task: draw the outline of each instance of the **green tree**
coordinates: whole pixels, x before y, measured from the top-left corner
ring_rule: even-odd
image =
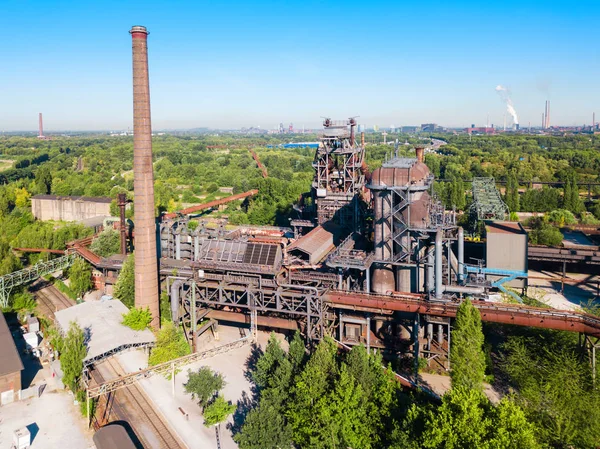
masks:
[[[536,438],[536,427],[527,420],[524,413],[515,403],[508,399],[501,401],[498,407],[494,407],[482,392],[462,386],[454,388],[442,397],[442,405],[436,408],[429,408],[417,413],[421,413],[425,416],[422,435],[413,435],[420,439],[421,447],[435,449],[454,449],[471,448],[494,449],[536,449],[541,447]]]
[[[143,330],[148,328],[152,320],[152,316],[150,312],[149,308],[143,309],[135,308],[131,308],[127,313],[123,314],[123,319],[122,324],[129,327],[134,330],[139,331]]]
[[[60,358],[61,368],[63,372],[63,381],[74,393],[78,388],[78,382],[82,373],[83,367],[83,361],[87,353],[85,342],[85,336],[83,330],[75,322],[71,322],[69,329],[62,343],[62,353]]]
[[[77,258],[69,270],[70,289],[79,297],[92,288],[91,275],[91,269],[88,263],[83,258]]]
[[[259,389],[265,388],[270,386],[270,381],[273,374],[277,368],[282,363],[285,358],[285,352],[281,347],[279,341],[276,337],[275,333],[271,332],[264,354],[259,358],[256,364],[256,368],[252,373],[252,378]]]
[[[288,357],[292,367],[294,374],[297,374],[303,366],[306,359],[306,348],[302,339],[299,332],[296,330],[289,345]]]
[[[227,419],[227,417],[233,413],[236,410],[236,406],[225,400],[223,396],[219,395],[216,399],[205,408],[203,415],[205,420],[204,423],[206,427],[208,427],[219,424]]]
[[[47,165],[42,165],[37,171],[35,177],[36,192],[40,194],[50,194],[52,185],[52,175]]]
[[[485,355],[483,350],[484,338],[479,310],[475,308],[468,298],[462,302],[457,311],[455,324],[452,333],[452,344],[450,352],[452,388],[463,387],[479,391],[483,389],[483,384],[485,373]]]
[[[295,384],[292,388],[292,396],[286,414],[293,430],[294,440],[299,446],[310,447],[310,443],[313,437],[320,431],[313,426],[314,416],[313,409],[322,398],[326,395],[337,376],[337,365],[336,360],[337,346],[331,338],[324,338],[318,345],[315,351],[307,362],[304,369],[295,379]]]
[[[112,228],[106,228],[93,240],[90,246],[90,250],[102,257],[107,257],[120,252],[120,235],[118,231]]]
[[[292,431],[282,411],[281,404],[277,401],[266,400],[263,398],[257,408],[252,409],[246,417],[241,432],[234,435],[234,439],[238,444],[241,449],[286,449],[292,447]]]
[[[191,394],[192,399],[198,399],[198,405],[203,409],[210,403],[218,392],[226,385],[223,377],[219,372],[214,372],[208,367],[202,367],[196,372],[192,372],[188,370],[188,381],[184,385],[184,389],[186,393]]]
[[[115,297],[122,301],[127,307],[132,308],[135,302],[135,259],[134,254],[130,254],[125,260],[116,282],[114,293]]]
[[[330,394],[319,400],[315,411],[315,421],[316,433],[311,436],[309,447],[322,448],[337,447],[370,448],[372,439],[372,429],[369,425],[368,410],[365,405],[366,398],[362,389],[348,372],[346,364],[342,364],[339,378]]]
[[[514,169],[509,172],[507,179],[505,198],[505,201],[508,207],[510,212],[516,212],[520,210],[520,199],[518,189],[519,186],[518,183],[516,171]]]
[[[152,366],[172,360],[176,358],[181,357],[190,353],[190,348],[183,334],[176,328],[172,322],[164,323],[157,336],[156,346],[153,348],[148,361],[149,365]]]

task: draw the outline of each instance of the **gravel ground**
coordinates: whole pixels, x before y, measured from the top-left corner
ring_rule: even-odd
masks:
[[[94,448],[92,438],[93,432],[87,429],[85,419],[81,416],[77,406],[73,404],[73,398],[69,393],[52,391],[43,393],[41,397],[13,403],[0,407],[0,448],[10,448],[13,443],[13,431],[27,426],[32,434],[31,449],[55,449],[59,448],[78,449]]]
[[[152,400],[171,426],[190,449],[211,448],[217,447],[215,429],[205,427],[203,418],[198,405],[184,390],[183,384],[187,382],[187,370],[195,371],[203,366],[207,366],[225,376],[226,385],[222,392],[225,398],[235,404],[239,401],[251,397],[251,384],[245,377],[245,365],[253,348],[249,345],[242,347],[206,360],[195,363],[185,367],[175,376],[175,397],[172,393],[172,382],[160,376],[156,376],[140,381],[140,385]],[[126,370],[131,372],[147,366],[147,358],[143,351],[134,351],[118,355],[119,362]],[[221,345],[240,338],[239,329],[234,327],[219,326],[219,341],[202,341],[200,350]],[[221,449],[227,449],[238,448],[226,423],[221,425]],[[263,349],[269,337],[268,333],[259,331],[259,343]],[[180,408],[188,415],[186,419]],[[234,420],[230,416],[229,423]]]
[[[564,293],[561,293],[561,282],[535,279],[529,279],[528,295],[556,309],[571,310],[580,310],[580,304],[587,304],[590,299],[597,297],[597,286],[600,281],[600,275],[587,274],[583,273],[566,273],[566,277],[570,279],[580,281],[585,280],[593,284],[581,285],[564,284]],[[563,272],[529,270],[529,277],[561,277]]]

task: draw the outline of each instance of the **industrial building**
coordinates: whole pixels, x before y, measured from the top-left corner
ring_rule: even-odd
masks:
[[[143,27],[133,27],[134,135],[135,268],[135,306],[150,309],[156,328],[159,322],[158,291],[168,291],[172,320],[184,328],[184,334],[194,351],[198,349],[198,337],[216,320],[250,325],[253,332],[259,327],[301,331],[310,343],[329,335],[344,345],[366,344],[367,348],[377,347],[393,358],[408,353],[448,369],[452,320],[463,297],[470,296],[485,321],[560,329],[600,336],[600,320],[586,315],[489,302],[499,291],[519,297],[504,285],[517,280],[522,287],[527,276],[527,233],[504,221],[508,211],[491,179],[474,179],[474,201],[470,216],[488,222],[488,259],[472,265],[465,260],[464,231],[457,225],[455,211],[445,209],[433,191],[434,176],[423,161],[425,147],[416,147],[414,157],[400,157],[398,153],[389,154],[378,169],[371,173],[365,162],[364,133],[359,133],[356,118],[339,121],[326,118],[314,151],[312,188],[293,207],[297,215],[290,220],[290,227],[247,226],[227,227],[223,221],[216,228],[201,220],[190,227],[192,215],[227,200],[221,200],[162,215],[157,231],[154,213],[151,128],[147,56],[147,30]],[[82,244],[72,248],[104,271],[120,265],[93,255]],[[250,191],[230,197],[241,200],[258,192]],[[421,126],[436,131],[435,123]]]
[[[24,368],[23,364],[11,333],[3,313],[0,313],[0,405],[5,405],[13,402],[19,399],[19,393],[21,390],[21,372]]]
[[[110,210],[111,198],[103,197],[67,196],[61,196],[40,194],[31,197],[32,213],[36,219],[44,221],[50,220],[59,221],[82,221],[93,218],[110,216]]]

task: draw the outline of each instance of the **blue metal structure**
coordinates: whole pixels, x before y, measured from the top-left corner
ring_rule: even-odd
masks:
[[[493,282],[492,286],[511,296],[520,303],[524,301],[515,293],[507,289],[502,285],[504,284],[518,278],[528,278],[528,272],[511,270],[487,268],[472,266],[465,266],[467,273],[483,274],[503,277]]]

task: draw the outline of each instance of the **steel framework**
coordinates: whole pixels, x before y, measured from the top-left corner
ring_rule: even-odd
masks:
[[[504,220],[507,218],[509,211],[507,206],[502,199],[500,194],[496,187],[494,178],[474,178],[472,182],[473,203],[470,208],[471,214],[477,217],[477,220]]]
[[[200,352],[188,355],[142,370],[111,380],[95,386],[91,386],[89,372],[84,373],[83,379],[87,392],[87,399],[92,399],[128,386],[133,384],[139,381],[157,374],[162,375],[167,375],[171,374],[179,368],[188,365],[197,361],[206,359],[243,346],[252,341],[252,334],[230,343],[226,344]]]
[[[326,318],[327,312],[322,299],[322,291],[312,286],[282,284],[276,287],[270,287],[266,285],[249,284],[242,280],[238,283],[234,279],[219,281],[201,279],[196,275],[194,279],[189,279],[187,283],[189,287],[183,293],[180,305],[181,309],[179,315],[186,330],[190,329],[193,335],[197,329],[197,323],[205,307],[249,310],[254,319],[259,312],[263,313],[270,312],[278,314],[289,315],[298,319],[304,324],[307,338],[311,340],[321,339],[326,333]]]
[[[13,288],[33,281],[41,276],[52,273],[61,269],[71,266],[76,258],[76,254],[70,254],[45,262],[40,262],[28,268],[4,275],[0,277],[0,306],[7,307],[10,293]]]
[[[341,225],[357,229],[361,223],[361,214],[358,195],[365,182],[365,177],[361,170],[364,158],[364,147],[356,145],[355,132],[356,120],[352,118],[347,121],[335,122],[326,118],[323,124],[325,128],[321,137],[321,143],[315,154],[313,165],[315,176],[313,183],[313,195],[317,208],[317,223],[321,224],[333,220]]]

